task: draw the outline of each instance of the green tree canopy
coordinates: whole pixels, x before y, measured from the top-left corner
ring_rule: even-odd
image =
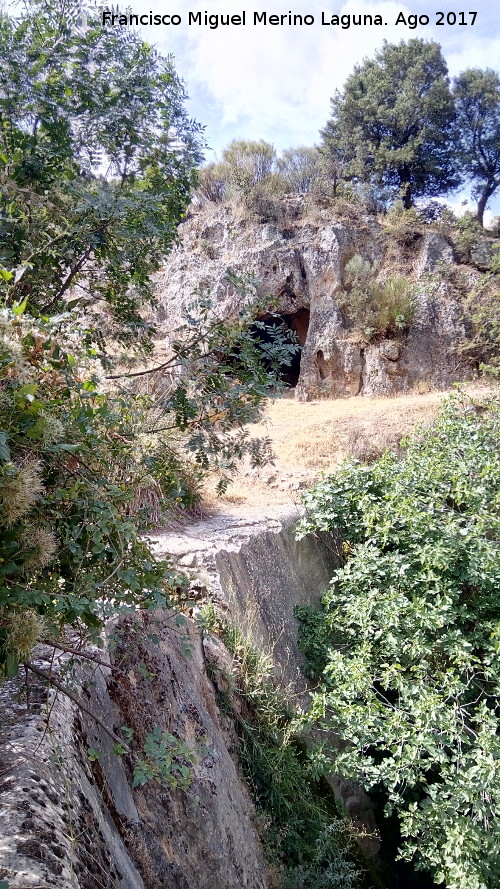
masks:
[[[457,127],[460,144],[459,153],[463,171],[473,181],[473,195],[478,199],[477,216],[479,222],[483,224],[484,211],[489,200],[500,186],[500,76],[492,70],[468,69],[460,74],[454,81],[454,94],[457,116]]]
[[[228,322],[220,319],[206,293],[199,293],[166,356],[139,367],[141,334],[147,329],[147,304],[152,298],[152,275],[167,255],[186,209],[200,156],[199,127],[184,114],[184,91],[170,60],[161,58],[133,32],[101,28],[97,13],[82,21],[77,0],[35,0],[19,18],[0,15],[0,182],[0,677],[15,674],[20,662],[28,663],[34,644],[44,637],[57,647],[69,624],[85,641],[90,631],[96,639],[106,619],[121,609],[163,605],[177,579],[167,564],[158,563],[138,533],[157,502],[161,513],[190,505],[197,482],[208,468],[218,467],[226,477],[245,454],[256,466],[269,455],[269,441],[251,439],[244,426],[256,417],[270,386],[279,383],[279,367],[296,347],[284,333],[273,346],[266,333],[260,346],[248,329],[254,318],[251,281],[231,279],[232,285],[244,289],[240,316]]]
[[[438,44],[416,39],[396,45],[385,43],[372,60],[367,60],[357,66],[347,80],[343,92],[337,92],[331,101],[332,116],[322,133],[325,152],[344,164],[344,177],[386,188],[392,195],[400,195],[406,208],[410,208],[417,197],[438,195],[448,192],[458,184],[452,149],[454,109],[447,76],[447,67]]]
[[[133,30],[102,28],[97,11],[84,17],[79,0],[52,3],[47,0],[34,0],[20,17],[0,14],[0,264],[15,275],[8,285],[8,301],[27,299],[29,308],[45,312],[61,311],[67,294],[78,282],[93,301],[103,300],[114,309],[123,336],[127,325],[141,325],[140,305],[151,298],[151,276],[168,253],[190,197],[196,166],[200,160],[200,126],[187,117],[184,106],[185,92],[170,59],[162,57]]]

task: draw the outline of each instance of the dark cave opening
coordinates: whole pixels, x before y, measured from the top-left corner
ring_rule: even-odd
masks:
[[[278,329],[282,327],[295,332],[296,340],[301,348],[292,355],[289,366],[283,363],[280,367],[280,372],[283,382],[291,388],[295,388],[299,380],[302,350],[305,344],[309,327],[310,313],[309,309],[301,308],[293,313],[279,313],[275,314],[267,313],[256,318],[256,322],[263,322],[267,329],[252,324],[250,329],[252,336],[264,343],[272,343],[272,328]]]

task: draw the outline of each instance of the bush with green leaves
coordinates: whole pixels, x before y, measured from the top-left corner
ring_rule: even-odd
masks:
[[[152,501],[143,503],[144,491],[155,491],[163,515],[173,507],[191,506],[193,494],[186,482],[189,473],[199,479],[210,469],[219,469],[223,487],[243,456],[248,455],[255,466],[269,458],[269,440],[251,439],[245,425],[257,416],[270,387],[280,386],[279,369],[296,347],[284,332],[262,347],[249,331],[256,310],[249,304],[233,322],[222,322],[206,297],[193,305],[173,345],[172,357],[145,375],[159,384],[144,395],[129,387],[137,380],[136,372],[118,374],[118,385],[110,386],[94,350],[81,341],[79,324],[72,313],[42,320],[25,314],[25,304],[0,313],[0,430],[0,672],[15,675],[19,662],[28,662],[33,645],[43,637],[56,641],[66,625],[97,637],[107,617],[141,606],[158,607],[168,602],[168,590],[179,581],[165,563],[156,562],[138,533]]]
[[[339,748],[327,742],[316,750],[312,760],[318,773],[332,770],[385,793],[387,814],[397,814],[402,838],[400,854],[431,873],[435,882],[451,889],[494,889],[499,881],[500,742],[499,737],[500,689],[499,649],[500,605],[498,595],[500,579],[500,402],[494,397],[484,405],[457,394],[446,401],[438,419],[407,442],[402,460],[389,453],[370,466],[348,463],[304,496],[307,513],[299,533],[331,532],[340,562],[320,611],[306,611],[301,644],[313,654],[312,666],[319,684],[307,721],[346,740]]]
[[[470,322],[470,336],[462,345],[460,350],[468,359],[474,362],[479,373],[483,375],[496,378],[500,373],[500,282],[497,274],[489,273],[482,276],[467,294],[464,302]]]
[[[222,152],[221,168],[225,170],[228,182],[240,193],[247,194],[254,188],[262,185],[276,170],[276,152],[273,145],[262,140],[257,141],[247,140],[233,140]]]
[[[212,162],[202,167],[198,173],[197,194],[207,201],[214,203],[222,203],[227,196],[229,184],[228,181],[227,171],[223,164]]]
[[[152,273],[156,272],[175,241],[178,223],[184,217],[201,159],[201,127],[188,117],[184,105],[186,94],[170,58],[160,56],[135,30],[103,27],[98,9],[84,8],[80,0],[34,0],[19,13],[0,11],[0,54],[3,60],[0,93],[0,263],[12,275],[0,281],[9,304],[28,298],[28,310],[50,315],[66,309],[68,297],[90,305],[100,304],[108,308],[109,324],[118,338],[134,343],[149,338],[141,308],[152,299]],[[102,328],[104,319],[93,325]]]
[[[342,837],[342,829],[338,822],[327,826],[317,838],[312,859],[308,865],[300,865],[292,869],[286,874],[283,884],[283,889],[355,889],[360,886],[361,874],[348,850],[349,840],[347,836]]]
[[[313,191],[324,188],[328,179],[327,164],[323,156],[317,148],[303,146],[298,148],[286,149],[278,160],[278,168],[287,190],[293,193],[307,194]]]
[[[199,171],[197,195],[206,201],[219,204],[225,200],[239,199],[252,217],[264,220],[277,218],[279,213],[277,200],[287,194],[302,194],[319,193],[336,195],[338,180],[335,164],[315,147],[302,147],[287,149],[278,156],[273,146],[263,141],[234,140],[223,150],[221,161],[203,166]]]
[[[414,208],[405,209],[403,205],[400,201],[395,201],[383,219],[384,230],[391,240],[402,246],[408,246],[416,242],[422,232],[424,220],[422,214]]]
[[[160,518],[171,508],[191,505],[201,476],[217,466],[225,483],[244,454],[256,465],[269,457],[269,441],[252,440],[244,426],[257,415],[270,386],[279,385],[279,366],[296,347],[284,334],[261,348],[248,331],[256,310],[246,282],[241,315],[226,323],[217,316],[206,294],[200,294],[173,341],[169,357],[156,364],[151,360],[153,275],[167,256],[188,203],[201,156],[200,127],[186,116],[184,90],[170,59],[162,57],[133,31],[103,27],[98,9],[84,9],[79,0],[35,0],[19,14],[0,11],[1,80],[0,91],[0,532],[0,676],[14,676],[20,663],[29,664],[34,645],[42,638],[59,645],[65,626],[96,642],[106,619],[125,610],[164,605],[177,579],[167,564],[157,562],[138,532],[152,512]]]
[[[452,236],[454,249],[458,259],[462,262],[471,262],[471,250],[476,246],[481,238],[485,236],[482,226],[477,219],[472,213],[468,212],[456,220]]]
[[[29,661],[32,649],[41,638],[57,638],[67,623],[86,631],[95,639],[108,616],[140,605],[158,606],[165,603],[174,575],[165,563],[155,562],[146,545],[139,540],[135,525],[126,514],[135,480],[145,471],[133,461],[134,442],[129,438],[144,417],[144,405],[116,394],[112,396],[100,387],[92,355],[84,368],[77,332],[68,320],[33,319],[14,306],[13,312],[4,309],[0,321],[0,498],[2,507],[0,517],[0,669],[7,677],[16,674],[19,662]]]
[[[356,254],[345,266],[344,275],[345,288],[341,296],[341,308],[354,328],[368,341],[381,337],[400,336],[407,331],[414,317],[416,305],[415,300],[415,286],[402,276],[392,277],[382,281],[376,280],[377,264],[364,259],[360,254]]]

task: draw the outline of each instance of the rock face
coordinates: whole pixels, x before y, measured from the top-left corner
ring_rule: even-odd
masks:
[[[302,351],[296,394],[299,399],[361,395],[388,395],[408,391],[420,380],[439,389],[468,376],[470,370],[456,358],[456,346],[465,339],[466,328],[460,303],[447,282],[439,278],[439,268],[453,263],[452,249],[443,237],[434,232],[414,235],[410,245],[390,238],[373,217],[362,216],[346,221],[335,217],[331,209],[313,206],[302,196],[289,196],[279,203],[279,218],[271,222],[257,222],[230,206],[211,204],[194,211],[180,229],[181,241],[157,279],[159,304],[158,321],[166,335],[181,321],[182,309],[201,285],[211,291],[219,312],[228,317],[235,313],[242,298],[227,278],[228,272],[239,275],[247,273],[257,280],[264,311],[267,299],[296,331]],[[416,314],[409,333],[401,338],[365,343],[348,326],[339,306],[345,264],[357,253],[389,272],[391,268],[419,283]]]
[[[296,542],[294,530],[299,514],[295,508],[267,508],[265,518],[259,510],[245,509],[244,515],[218,515],[184,528],[183,533],[165,532],[147,537],[159,558],[167,556],[174,558],[180,569],[189,570],[195,595],[200,593],[209,595],[254,641],[256,645],[271,653],[277,677],[285,685],[292,685],[297,693],[305,688],[300,668],[304,660],[297,647],[298,623],[294,615],[294,607],[318,603],[332,576],[337,561],[330,544],[310,536]]]
[[[81,676],[72,687],[80,691],[82,703],[97,714],[106,727],[118,733],[123,725],[133,731],[133,743],[140,751],[147,735],[156,727],[177,737],[196,754],[192,783],[186,790],[150,780],[144,787],[131,787],[132,759],[114,755],[112,739],[92,719],[61,695],[49,699],[50,720],[47,724],[46,691],[36,681],[31,688],[31,711],[26,711],[18,679],[0,685],[0,878],[8,881],[9,889],[213,889],[271,889],[273,882],[255,829],[253,805],[237,767],[237,742],[219,708],[206,665],[231,656],[214,640],[202,640],[189,620],[184,628],[176,627],[173,613],[123,619],[113,630],[112,667],[103,666]],[[293,534],[296,512],[279,510],[265,518],[256,514],[220,516],[184,529],[181,534],[163,533],[150,538],[159,556],[171,553],[179,567],[190,571],[194,595],[210,595],[272,653],[277,675],[303,693],[293,606],[316,601],[327,585],[335,563],[334,555],[319,539],[307,538],[297,544]],[[352,819],[373,834],[375,827],[365,793],[350,782],[336,782],[333,789]],[[37,653],[40,668],[49,669],[53,652],[43,648]]]
[[[253,512],[247,509],[242,517],[221,515],[184,528],[182,534],[167,532],[149,537],[150,544],[159,557],[171,556],[180,568],[188,568],[192,576],[193,594],[207,594],[261,647],[272,656],[277,681],[284,688],[288,688],[297,703],[307,707],[309,697],[301,668],[303,657],[297,646],[298,622],[294,614],[295,606],[318,604],[338,564],[332,541],[328,534],[324,539],[308,535],[297,542],[294,529],[299,515],[296,509],[279,507],[274,510],[268,508],[266,518],[257,509]],[[357,783],[332,776],[328,779],[338,803],[359,829],[361,847],[369,860],[376,860],[380,845],[372,805],[365,791]],[[219,659],[222,652],[205,647],[205,657]]]
[[[68,699],[52,695],[48,702],[51,709],[50,725],[46,720],[47,692],[38,682],[32,683],[30,698],[31,708],[27,713],[18,680],[9,680],[0,685],[2,716],[0,731],[0,877],[6,880],[10,889],[50,889],[147,889],[127,850],[111,813],[111,807],[106,805],[86,754],[86,740],[82,730],[78,728],[75,707]],[[112,763],[112,787],[121,788],[116,800],[120,816],[133,822],[138,817],[122,764],[116,757],[110,758],[110,744],[106,742],[103,764]],[[50,651],[39,653],[43,667],[50,663]],[[112,726],[108,702],[108,712],[100,711]]]
[[[269,889],[269,872],[252,819],[253,806],[230,753],[230,744],[222,728],[212,686],[206,675],[201,640],[189,626],[176,630],[173,619],[161,614],[140,627],[129,621],[120,625],[113,669],[105,678],[99,671],[90,677],[82,700],[114,731],[125,725],[133,730],[139,749],[155,726],[180,738],[197,756],[193,779],[187,791],[151,781],[143,788],[131,790],[130,763],[115,756],[110,736],[64,698],[53,699],[49,730],[43,713],[28,715],[20,709],[10,725],[10,738],[4,730],[0,739],[1,762],[0,877],[8,880],[9,889],[148,889],[234,889]],[[13,689],[5,685],[2,692],[11,699]],[[97,751],[94,762],[87,757],[87,750]]]

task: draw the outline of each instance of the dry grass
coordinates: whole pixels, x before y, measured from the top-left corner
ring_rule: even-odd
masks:
[[[321,473],[331,471],[344,459],[349,456],[368,462],[376,458],[387,448],[397,449],[400,439],[412,431],[418,424],[428,422],[436,415],[440,403],[447,393],[433,391],[390,398],[358,398],[316,401],[301,403],[291,398],[279,398],[269,402],[264,421],[250,427],[251,435],[271,437],[276,458],[274,467],[266,467],[257,471],[246,467],[220,500],[215,495],[215,481],[205,492],[208,503],[214,508],[224,510],[229,509],[295,503],[300,499],[300,490],[314,483]],[[468,386],[468,391],[479,391],[477,387]]]

